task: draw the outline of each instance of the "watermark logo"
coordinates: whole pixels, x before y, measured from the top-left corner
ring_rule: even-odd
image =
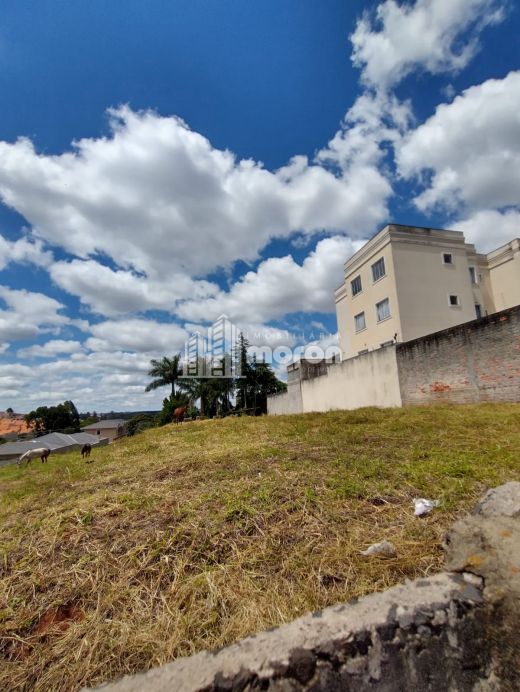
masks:
[[[240,332],[237,326],[228,319],[226,315],[221,315],[207,331],[207,335],[203,336],[199,331],[194,332],[185,343],[185,355],[183,367],[183,376],[197,378],[237,378],[241,376],[241,363],[237,348]]]
[[[237,326],[225,315],[221,315],[207,331],[206,336],[196,330],[185,343],[185,352],[183,364],[183,378],[239,378],[243,375],[239,346],[240,334],[248,339],[248,334]],[[314,362],[340,362],[341,352],[333,336],[321,334],[321,340],[302,345],[287,345],[302,339],[302,335],[292,336],[287,332],[281,332],[273,345],[273,329],[267,328],[264,333],[255,329],[253,336],[255,343],[248,347],[248,357],[258,362],[266,363],[277,369],[284,369],[288,365],[302,359]]]

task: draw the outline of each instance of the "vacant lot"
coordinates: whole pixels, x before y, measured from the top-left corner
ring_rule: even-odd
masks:
[[[0,689],[71,690],[160,664],[179,656],[227,644],[247,634],[289,620],[305,612],[438,570],[442,560],[441,542],[444,531],[486,488],[520,476],[520,405],[483,405],[477,406],[355,411],[273,418],[208,421],[161,428],[93,452],[93,462],[87,466],[78,455],[51,456],[47,466],[35,462],[27,469],[12,467],[0,469]],[[397,545],[398,557],[390,559],[364,558],[358,552],[385,537]],[[413,496],[440,498],[441,507],[423,520],[413,517]]]

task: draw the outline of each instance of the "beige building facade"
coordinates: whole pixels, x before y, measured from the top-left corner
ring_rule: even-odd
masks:
[[[515,239],[487,255],[477,253],[474,246],[466,242],[462,232],[390,224],[384,228],[345,263],[344,281],[335,293],[337,318],[342,358],[350,358],[398,342],[409,341],[520,304],[520,239]]]
[[[100,439],[105,438],[110,443],[117,439],[125,434],[125,427],[126,421],[122,419],[110,419],[108,420],[101,420],[97,422],[83,427],[82,430],[83,431],[96,436]]]

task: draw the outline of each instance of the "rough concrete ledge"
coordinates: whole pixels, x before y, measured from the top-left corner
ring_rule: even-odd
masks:
[[[365,598],[354,604],[335,606],[300,618],[285,626],[250,637],[215,654],[203,652],[136,676],[128,677],[102,688],[106,692],[161,692],[172,691],[268,689],[273,690],[330,689],[381,690],[400,689],[400,682],[409,681],[411,689],[440,689],[447,679],[466,685],[488,675],[489,656],[483,655],[485,644],[478,633],[486,616],[480,580],[472,576],[443,573],[429,579],[418,580]],[[459,637],[470,633],[474,643],[471,653],[460,654]],[[433,687],[420,687],[417,682],[424,678],[439,682]],[[441,656],[444,665],[438,667]]]
[[[284,626],[249,637],[216,653],[204,652],[101,687],[104,692],[200,692],[265,690],[285,692],[339,690],[391,692],[412,691],[488,692],[520,689],[520,641],[517,631],[520,599],[520,483],[503,486],[485,497],[472,516],[457,522],[447,538],[448,572],[406,583],[348,604],[331,607],[316,613],[306,615]]]

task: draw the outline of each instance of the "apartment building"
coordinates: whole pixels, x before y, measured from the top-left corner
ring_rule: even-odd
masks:
[[[462,232],[390,224],[385,227],[345,263],[344,281],[335,293],[338,328],[343,358],[349,358],[397,342],[408,341],[520,304],[520,242],[518,238],[486,255],[477,253],[473,244],[466,243]]]

